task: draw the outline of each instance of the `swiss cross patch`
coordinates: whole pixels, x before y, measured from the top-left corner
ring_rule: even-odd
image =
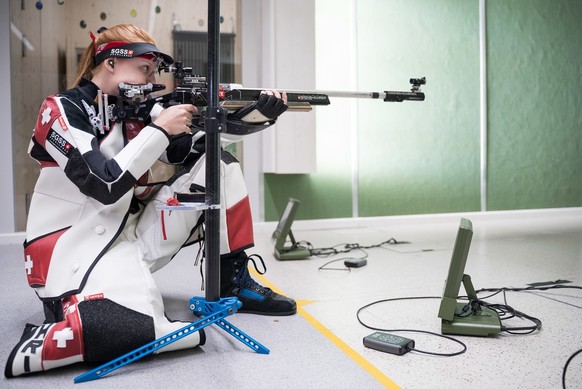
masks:
[[[34,137],[44,148],[48,133],[52,126],[54,121],[61,117],[61,113],[55,97],[48,97],[44,102],[40,109],[34,131]],[[63,120],[59,122],[65,131],[68,127],[63,125],[65,121]]]
[[[82,355],[84,350],[82,340],[82,331],[78,311],[70,315],[64,320],[53,325],[48,332],[45,338],[45,343],[43,353],[43,363],[49,363],[55,361],[62,360],[66,358],[72,358],[76,360],[81,359],[76,357]]]
[[[67,156],[72,148],[73,148],[71,144],[64,138],[51,128],[47,135],[47,142],[54,146],[58,150],[64,155]]]
[[[30,286],[34,287],[43,286],[45,285],[54,248],[58,240],[66,230],[65,228],[64,230],[58,231],[27,243],[24,248],[24,261],[27,278]]]

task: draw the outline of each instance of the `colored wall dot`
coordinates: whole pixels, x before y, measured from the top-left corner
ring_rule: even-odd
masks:
[[[156,6],[155,9],[155,13],[157,13],[157,14],[161,13],[161,9],[160,6]]]
[[[36,8],[39,10],[41,10],[43,7],[43,3],[41,1],[37,1],[35,4]]]
[[[85,29],[87,26],[86,22],[84,21],[86,20],[81,20],[79,24],[82,29]]]
[[[106,20],[107,16],[108,15],[104,12],[101,12],[100,15],[100,19],[102,20]]]
[[[133,8],[130,12],[130,14],[132,17],[136,17],[137,15],[137,11],[134,9]]]

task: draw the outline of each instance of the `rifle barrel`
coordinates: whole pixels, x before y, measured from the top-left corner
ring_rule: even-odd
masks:
[[[329,97],[352,98],[358,98],[381,99],[386,102],[401,102],[406,100],[417,101],[423,101],[425,97],[423,93],[419,91],[403,92],[398,91],[372,92],[344,91],[315,91],[293,90],[286,90],[280,89],[280,93],[286,92],[287,96],[289,109],[294,110],[308,111],[311,110],[311,105],[330,105]],[[250,101],[256,101],[263,90],[252,88],[242,88],[238,85],[235,87],[226,87],[224,90],[223,107],[229,109],[238,109],[248,105]]]
[[[291,90],[279,90],[282,92],[297,94],[322,94],[327,95],[330,97],[353,98],[379,98],[380,94],[377,92],[368,92],[346,91],[329,90],[327,91],[313,91]]]
[[[373,92],[343,91],[331,90],[333,91],[302,91],[286,90],[287,93],[300,94],[319,94],[326,95],[330,97],[351,98],[358,98],[381,99],[385,101],[395,101],[400,102],[405,100],[418,101],[424,101],[425,96],[423,92],[417,91],[395,91]]]

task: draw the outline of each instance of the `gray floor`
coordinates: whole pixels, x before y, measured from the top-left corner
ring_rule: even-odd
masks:
[[[399,356],[364,348],[361,338],[373,332],[358,323],[355,315],[358,308],[373,301],[401,297],[432,296],[438,298],[388,302],[375,305],[363,312],[362,319],[372,326],[388,329],[406,328],[439,332],[438,306],[460,217],[466,217],[473,221],[474,235],[466,270],[471,275],[476,288],[523,287],[530,283],[565,279],[573,282],[568,285],[582,286],[582,209],[573,209],[358,219],[295,222],[293,229],[296,239],[309,241],[316,247],[326,247],[341,243],[375,244],[393,237],[411,244],[369,249],[368,265],[351,271],[317,270],[320,266],[337,257],[280,262],[273,257],[270,236],[275,224],[263,223],[256,226],[257,253],[263,254],[268,270],[261,281],[298,300],[301,306],[297,315],[277,318],[242,314],[231,316],[229,320],[270,349],[269,355],[256,354],[216,327],[207,328],[208,343],[200,349],[161,354],[127,366],[96,381],[76,385],[82,387],[118,387],[283,388],[374,388],[378,387],[435,388],[465,387],[560,388],[563,369],[568,357],[582,347],[582,291],[578,289],[561,289],[542,292],[507,292],[507,303],[516,309],[541,319],[544,327],[530,336],[504,334],[489,338],[459,337],[468,347],[467,353],[454,357],[436,357],[414,352]],[[1,318],[0,361],[3,366],[25,323],[39,323],[43,320],[40,306],[33,292],[27,287],[19,244],[5,244],[0,247]],[[189,320],[188,299],[201,294],[199,268],[193,266],[194,249],[188,249],[155,275],[165,297],[168,316]],[[0,381],[1,388],[74,386],[73,379],[93,367],[80,364],[36,375]],[[415,340],[418,349],[443,353],[459,351],[460,346],[438,337],[414,333],[397,333]],[[582,387],[582,353],[570,363],[567,375],[567,388]],[[488,301],[501,303],[504,299],[499,294]],[[517,318],[506,325],[526,325]],[[340,261],[330,267],[341,267]]]

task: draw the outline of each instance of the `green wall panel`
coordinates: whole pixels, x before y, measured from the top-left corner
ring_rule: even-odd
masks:
[[[488,101],[489,141],[489,175],[488,210],[582,206],[582,78],[582,2],[577,0],[488,0],[488,73],[489,97]]]
[[[295,219],[308,219],[340,218],[352,216],[351,203],[351,190],[349,181],[335,179],[323,173],[309,175],[297,174],[288,174],[284,175],[270,174],[265,175],[265,192],[266,221],[278,220],[284,209],[289,197],[300,199],[301,203]]]
[[[428,83],[424,89],[428,99],[424,102],[386,103],[369,100],[358,100],[359,160],[359,216],[370,216],[478,210],[479,204],[479,83],[478,1],[457,0],[437,1],[427,0],[357,1],[358,91],[408,90],[410,77],[427,76]],[[317,130],[317,174],[298,176],[267,174],[265,178],[265,220],[277,220],[289,195],[302,200],[298,219],[352,217],[351,175],[349,134],[345,128],[329,128],[319,119]],[[318,18],[345,18],[342,6],[344,2],[330,2],[328,12],[320,6]],[[327,60],[332,64],[348,60],[338,51],[338,58]],[[325,24],[345,34],[346,25],[332,26],[329,20]],[[330,66],[320,61],[318,66]]]
[[[423,102],[386,103],[382,106],[359,102],[360,134],[360,215],[365,216],[472,211],[479,210],[479,70],[478,1],[442,1],[422,0],[378,1],[358,2],[359,85],[364,90],[380,86],[401,90],[407,90],[410,77],[427,76],[427,85],[423,87],[427,99]]]
[[[368,0],[357,2],[357,90],[406,90],[409,77],[427,76],[426,102],[382,103],[369,100],[357,100],[358,130],[359,216],[370,216],[475,211],[480,210],[479,57],[479,0]],[[487,0],[488,179],[487,210],[524,209],[582,206],[582,16],[582,0]],[[341,126],[326,126],[325,117],[317,122],[317,174],[292,176],[271,174],[265,176],[265,220],[276,220],[290,195],[302,200],[299,219],[351,217],[351,176],[349,130]],[[326,24],[345,35],[345,11],[337,11],[352,3],[347,0],[319,0],[316,21],[327,17]],[[348,60],[339,53],[337,58],[326,53],[323,59],[331,57],[340,64]],[[333,17],[342,20],[334,25],[328,21]]]

